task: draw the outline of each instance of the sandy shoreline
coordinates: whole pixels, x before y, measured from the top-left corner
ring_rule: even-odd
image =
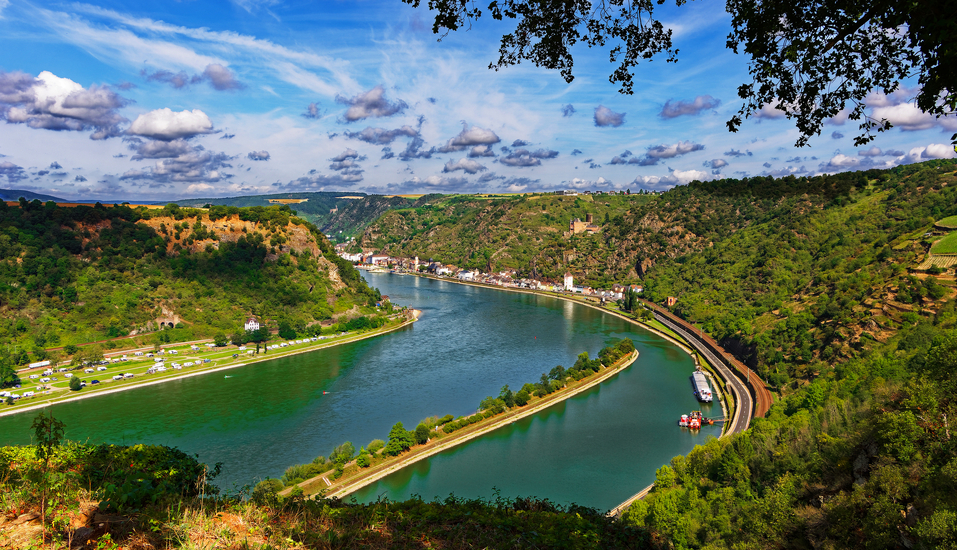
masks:
[[[385,477],[398,470],[439,453],[470,441],[516,421],[558,404],[607,380],[632,364],[639,356],[637,349],[623,364],[610,367],[594,376],[585,383],[566,392],[551,394],[551,399],[547,396],[530,406],[508,412],[492,418],[492,422],[472,432],[456,437],[452,435],[442,439],[433,447],[428,447],[408,456],[389,466],[368,476],[345,485],[325,495],[328,498],[335,497],[342,498]],[[327,477],[328,472],[302,482],[297,486],[317,486],[321,489],[322,478]],[[287,487],[281,494],[291,489]]]
[[[363,335],[304,349],[289,351],[280,355],[267,356],[245,362],[238,361],[231,364],[213,367],[203,370],[197,370],[152,381],[133,384],[87,394],[80,393],[63,399],[58,399],[31,405],[27,407],[4,411],[0,412],[0,417],[19,414],[60,404],[146,387],[191,377],[204,375],[254,364],[275,359],[283,358],[355,342],[389,333],[414,323],[418,319],[418,314],[416,317],[393,327],[364,334]]]

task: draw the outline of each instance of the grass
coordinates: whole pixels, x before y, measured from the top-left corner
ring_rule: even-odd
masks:
[[[930,251],[933,254],[957,254],[957,232],[952,232],[936,242],[935,242]]]
[[[940,220],[936,222],[936,225],[944,227],[953,228],[957,229],[957,216],[951,216]]]
[[[144,383],[176,378],[191,373],[198,373],[263,361],[305,351],[316,350],[395,329],[397,325],[391,323],[383,327],[370,331],[321,337],[318,341],[299,344],[291,343],[289,347],[258,354],[247,354],[247,351],[255,351],[255,344],[245,346],[247,350],[239,350],[237,346],[207,350],[204,344],[199,351],[192,351],[188,345],[170,345],[163,348],[168,355],[156,357],[165,357],[166,371],[148,375],[145,371],[158,364],[145,355],[138,357],[131,351],[127,352],[128,361],[106,365],[106,370],[87,373],[82,370],[69,371],[75,376],[86,382],[87,386],[76,392],[69,390],[69,378],[58,372],[51,376],[51,382],[41,386],[42,371],[50,367],[43,367],[19,373],[21,378],[21,387],[6,390],[22,395],[29,391],[38,392],[33,396],[19,398],[14,405],[0,406],[0,412],[15,411],[35,405],[59,402],[83,395],[101,393],[112,389],[133,387]],[[211,363],[201,363],[180,369],[172,368],[172,363],[198,362],[209,358]],[[113,381],[113,375],[132,373],[134,378]],[[96,386],[89,383],[94,379],[101,381]],[[178,354],[168,354],[170,350],[176,350]],[[283,342],[271,341],[269,345]],[[233,358],[233,354],[238,354],[239,358]],[[35,374],[38,378],[30,379]]]

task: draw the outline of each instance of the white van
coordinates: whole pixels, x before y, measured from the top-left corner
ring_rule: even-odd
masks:
[[[40,375],[34,374],[29,376],[30,379],[35,379],[39,378]]]
[[[31,397],[36,394],[34,393],[36,392],[30,391],[23,393],[23,397]]]
[[[125,378],[129,379],[134,377],[134,374],[130,373],[126,373],[122,376]]]
[[[120,374],[114,376],[111,378],[115,381],[116,380],[121,380],[123,379],[123,375],[118,375]]]
[[[44,377],[45,378],[41,378],[40,381],[42,383],[48,383],[52,380],[50,378]]]
[[[67,378],[71,378],[73,377],[73,373],[66,373],[65,376]]]
[[[45,376],[49,376],[53,374],[53,370],[51,369],[50,369],[43,371],[42,375],[43,374]]]
[[[93,368],[87,368],[83,370],[85,371],[83,372],[88,373],[93,373],[95,372]]]
[[[134,355],[140,357],[138,356],[143,356],[143,352],[135,352]]]
[[[98,371],[103,371],[107,370],[107,367],[103,366],[99,366],[95,369]]]

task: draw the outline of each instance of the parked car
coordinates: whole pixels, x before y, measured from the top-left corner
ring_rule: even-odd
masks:
[[[91,381],[90,384],[93,385],[99,384],[100,382],[101,381],[95,379]]]

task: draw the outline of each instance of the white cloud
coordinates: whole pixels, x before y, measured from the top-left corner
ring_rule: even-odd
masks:
[[[92,139],[105,139],[119,134],[119,124],[127,121],[116,111],[130,102],[106,87],[92,86],[87,89],[70,79],[59,77],[48,71],[42,71],[36,79],[22,73],[0,73],[0,117],[13,124],[23,123],[32,128],[54,130],[66,130],[79,131],[93,129]]]
[[[201,134],[213,133],[213,124],[207,115],[202,111],[198,109],[175,112],[168,108],[163,108],[139,115],[130,126],[128,133],[154,139],[167,140],[192,137]]]
[[[949,116],[938,118],[922,111],[913,103],[903,103],[895,105],[877,107],[872,110],[871,117],[878,120],[886,120],[894,126],[906,131],[915,131],[933,128],[938,125],[947,130],[957,130],[957,116]]]
[[[488,168],[476,161],[466,158],[462,158],[455,161],[448,161],[443,168],[443,173],[448,173],[461,170],[469,174],[475,174]]]

